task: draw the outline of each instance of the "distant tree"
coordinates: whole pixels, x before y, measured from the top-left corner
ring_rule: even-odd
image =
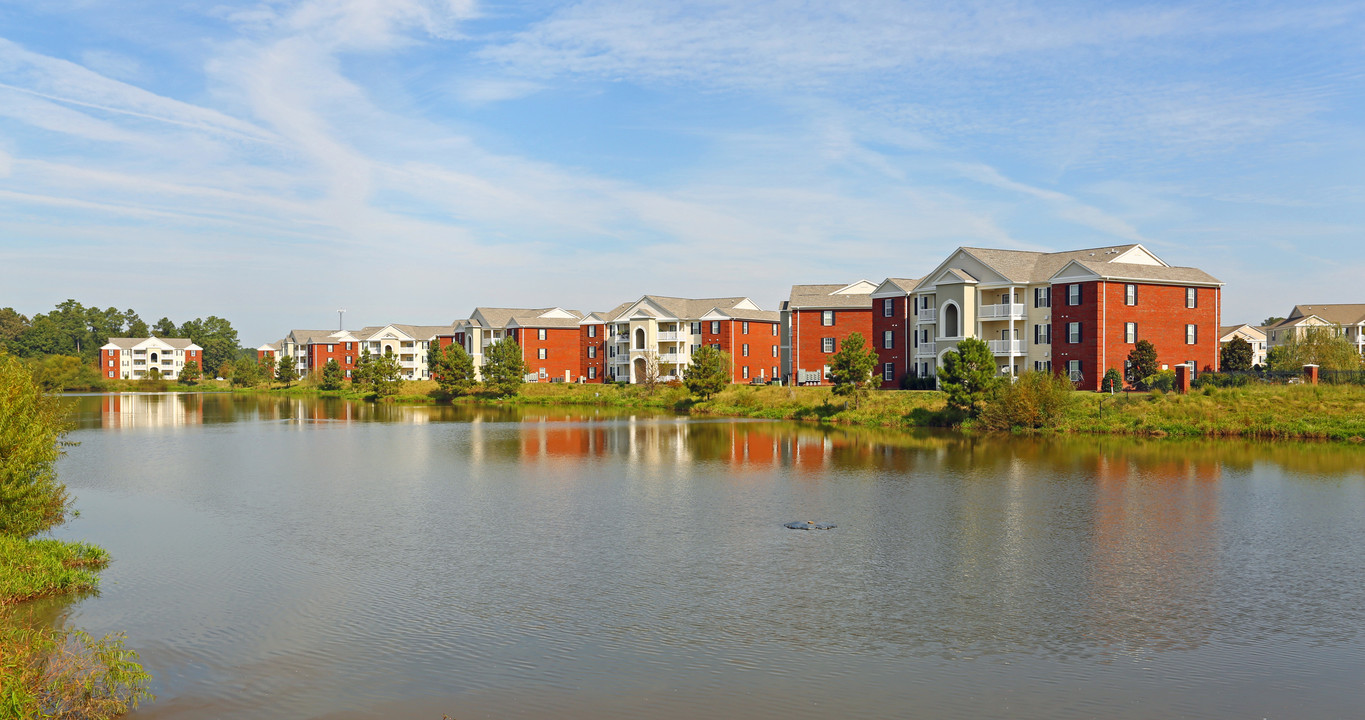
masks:
[[[329,359],[322,370],[319,388],[325,391],[333,391],[340,390],[344,381],[344,377],[341,368],[335,359]]]
[[[467,392],[477,383],[472,358],[460,344],[452,343],[451,345],[431,351],[429,359],[430,372],[442,391],[452,396]]]
[[[245,387],[253,387],[259,384],[265,376],[264,371],[264,362],[259,363],[247,361],[234,364],[230,378],[233,385]],[[273,376],[274,369],[272,364],[269,371],[269,376]]]
[[[839,351],[832,355],[829,362],[829,377],[833,385],[834,395],[848,396],[853,399],[855,408],[859,406],[861,400],[869,391],[872,374],[878,362],[878,356],[875,350],[866,346],[866,339],[859,332],[852,332],[841,342]]]
[[[123,319],[124,321],[124,332],[126,337],[137,338],[144,338],[149,336],[150,332],[149,327],[132,308],[124,311]]]
[[[62,355],[50,355],[39,358],[34,358],[29,361],[36,381],[47,391],[75,390],[95,390],[103,388],[103,379],[95,366],[78,357]]]
[[[275,380],[285,383],[287,389],[299,376],[297,369],[297,362],[290,355],[286,354],[280,357],[276,364],[275,373]]]
[[[57,480],[56,464],[62,452],[62,439],[71,427],[70,417],[60,398],[44,391],[34,380],[33,373],[14,357],[0,351],[0,425],[0,535],[28,538],[63,523],[70,508],[70,498],[64,485]]]
[[[1140,390],[1149,390],[1147,379],[1155,375],[1159,369],[1158,357],[1154,346],[1149,340],[1139,340],[1127,357],[1128,379],[1133,386]]]
[[[520,346],[512,338],[505,338],[488,347],[485,352],[485,363],[482,369],[483,383],[486,389],[499,396],[508,396],[515,395],[523,383],[526,370]]]
[[[1260,327],[1266,327],[1277,324],[1286,318],[1275,316],[1271,316],[1266,318],[1261,322]]]
[[[217,378],[231,380],[236,372],[237,366],[241,359],[237,361],[226,361],[220,364],[216,376]],[[246,364],[250,364],[249,360]]]
[[[1123,389],[1123,378],[1117,369],[1113,368],[1108,368],[1103,376],[1101,386],[1101,392],[1111,393],[1119,391]]]
[[[1300,369],[1293,365],[1293,361],[1289,354],[1288,348],[1282,345],[1279,345],[1268,348],[1265,366],[1267,370],[1274,372],[1280,372]]]
[[[179,382],[188,385],[193,385],[201,379],[202,374],[198,361],[191,360],[183,366],[179,374]]]
[[[29,319],[16,311],[11,307],[0,308],[0,351],[7,351],[18,356],[17,339],[29,328]]]
[[[949,406],[965,412],[970,417],[975,417],[980,411],[985,401],[998,384],[994,357],[986,341],[974,338],[966,338],[958,343],[955,349],[945,353],[939,379],[940,386],[947,396]]]
[[[690,393],[704,400],[720,392],[731,382],[732,358],[730,354],[709,345],[703,345],[691,354],[690,364],[683,372],[684,383]]]
[[[389,352],[378,355],[372,356],[369,368],[369,377],[375,393],[382,397],[396,395],[401,389],[403,382],[401,367],[396,356]]]
[[[178,330],[177,326],[168,317],[163,317],[154,324],[151,328],[151,333],[157,337],[164,338],[177,336]]]
[[[1253,350],[1251,344],[1239,336],[1235,336],[1221,347],[1220,367],[1223,371],[1236,372],[1247,371],[1251,369],[1253,356]]]
[[[237,356],[239,351],[239,343],[238,334],[229,321],[215,315],[207,318],[187,321],[174,331],[180,336],[188,338],[203,349],[203,367],[205,371],[216,371],[221,364]]]
[[[268,381],[274,379],[276,372],[276,358],[275,354],[267,353],[259,359],[258,366],[261,372],[261,379]],[[238,373],[241,372],[239,368]]]
[[[1308,364],[1316,364],[1323,370],[1357,370],[1361,368],[1362,358],[1351,342],[1344,337],[1343,329],[1339,326],[1306,327],[1295,333],[1291,333],[1288,340],[1281,346],[1285,349],[1287,364],[1293,370]]]

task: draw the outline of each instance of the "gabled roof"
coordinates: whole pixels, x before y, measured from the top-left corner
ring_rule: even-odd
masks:
[[[1075,277],[1079,268],[1100,279],[1113,280],[1132,280],[1159,283],[1193,285],[1222,285],[1221,281],[1205,272],[1196,268],[1146,265],[1082,260],[1077,259],[1071,261],[1051,277]]]
[[[107,349],[131,350],[141,347],[145,348],[158,347],[183,350],[201,350],[203,349],[188,338],[161,338],[153,336],[142,338],[109,338],[106,344],[99,349]]]
[[[1295,305],[1288,318],[1266,329],[1297,325],[1311,317],[1316,317],[1329,324],[1348,325],[1354,325],[1365,323],[1365,304],[1317,304],[1313,305]]]
[[[286,338],[292,338],[296,344],[330,344],[339,342],[356,341],[356,337],[348,331],[340,330],[335,331],[327,330],[306,330],[296,329],[290,331]]]
[[[871,308],[871,293],[878,287],[865,279],[849,284],[826,284],[796,285],[792,286],[788,301],[784,304],[784,308],[792,310],[810,309]]]
[[[758,307],[748,297],[707,298],[695,299],[653,295],[645,295],[635,302],[623,305],[607,314],[610,321],[619,321],[634,316],[645,316],[681,320],[697,320],[713,309],[753,310],[758,312]]]
[[[398,324],[391,324],[383,326],[369,326],[353,333],[360,341],[369,341],[389,330],[402,335],[411,340],[422,341],[434,339],[437,335],[448,334],[452,331],[452,326],[433,326]]]
[[[1219,338],[1220,342],[1226,341],[1230,336],[1239,332],[1243,334],[1259,340],[1265,340],[1266,336],[1262,328],[1248,324],[1239,324],[1241,325],[1220,326],[1219,331]]]
[[[704,320],[723,320],[728,319],[746,321],[779,323],[781,318],[780,313],[773,311],[752,310],[733,308],[728,309],[715,308],[698,318]]]
[[[975,258],[1013,283],[1045,283],[1072,260],[1083,260],[1105,263],[1118,261],[1121,257],[1135,259],[1139,256],[1162,265],[1161,260],[1137,244],[1118,245],[1048,253],[1041,252],[965,247],[959,249]]]
[[[874,299],[890,297],[903,297],[910,294],[922,279],[894,278],[886,278],[869,296]]]

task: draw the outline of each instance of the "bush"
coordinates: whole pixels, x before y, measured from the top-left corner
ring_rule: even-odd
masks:
[[[1101,385],[1101,392],[1111,393],[1123,390],[1123,380],[1117,369],[1113,368],[1109,368],[1104,374]]]
[[[1075,397],[1072,384],[1066,377],[1048,372],[1027,371],[1019,376],[1014,383],[1004,385],[985,403],[978,420],[982,427],[992,430],[1007,430],[1015,428],[1037,429],[1052,426],[1065,413]]]
[[[1176,376],[1174,371],[1170,370],[1162,370],[1144,379],[1142,384],[1146,389],[1160,391],[1164,393],[1168,393],[1174,390]]]
[[[0,534],[27,538],[65,522],[69,506],[69,497],[64,485],[57,480],[56,463],[61,454],[62,438],[70,428],[70,420],[59,398],[44,394],[27,369],[16,359],[0,351]]]

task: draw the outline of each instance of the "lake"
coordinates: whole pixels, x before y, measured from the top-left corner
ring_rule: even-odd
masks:
[[[113,553],[98,597],[51,604],[56,619],[98,634],[122,630],[153,676],[158,700],[130,718],[425,718],[888,718],[1348,718],[1365,713],[1365,454],[1360,446],[1083,438],[969,438],[958,434],[862,432],[778,423],[684,418],[585,408],[431,408],[261,396],[164,394],[78,397],[77,442],[59,468],[82,514],[56,535],[95,542]],[[794,519],[837,523],[827,532],[785,529]]]

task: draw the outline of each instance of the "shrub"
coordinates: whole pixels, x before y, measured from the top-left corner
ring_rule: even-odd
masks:
[[[1117,369],[1113,368],[1109,368],[1104,374],[1101,385],[1101,392],[1111,393],[1119,391],[1123,389],[1123,380]]]
[[[1072,384],[1067,378],[1053,373],[1028,371],[1020,375],[1013,384],[1004,384],[985,404],[978,419],[984,429],[1005,430],[1015,428],[1037,429],[1051,426],[1065,413],[1075,397]]]
[[[1147,389],[1160,391],[1166,393],[1173,391],[1175,386],[1175,372],[1171,370],[1163,370],[1144,378],[1142,385]]]
[[[29,537],[63,523],[69,508],[69,497],[64,485],[57,480],[56,463],[61,454],[62,438],[70,427],[70,420],[59,398],[44,394],[28,370],[16,359],[0,351],[0,534]]]

